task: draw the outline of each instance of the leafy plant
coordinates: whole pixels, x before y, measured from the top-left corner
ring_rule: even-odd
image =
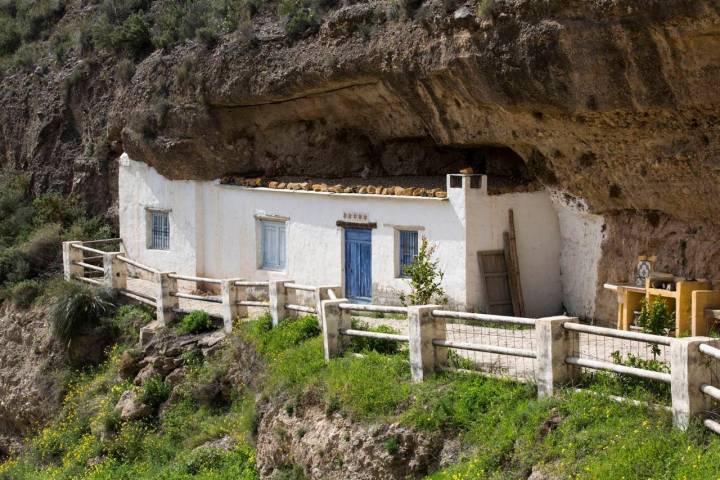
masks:
[[[400,350],[401,343],[395,341],[361,337],[353,337],[348,350],[356,352],[371,351],[376,351],[380,353],[394,355]],[[368,323],[357,319],[352,319],[352,326],[353,329],[382,333],[399,334],[398,330],[387,325],[381,325],[374,327],[370,327]]]
[[[640,312],[637,318],[637,323],[643,330],[646,333],[657,335],[666,335],[669,330],[674,328],[675,323],[674,312],[672,314],[666,302],[662,298],[657,298],[650,304],[643,298],[641,302]],[[652,344],[650,348],[654,358],[661,353],[658,345]]]
[[[166,383],[158,373],[145,381],[139,396],[140,401],[153,409],[156,409],[169,398],[171,391],[170,385]]]
[[[384,447],[386,451],[389,455],[394,455],[398,453],[399,451],[399,446],[398,441],[396,437],[389,437],[384,443]]]
[[[433,259],[437,246],[430,246],[427,239],[423,236],[418,253],[411,265],[407,266],[405,270],[411,290],[410,294],[400,293],[400,299],[403,305],[425,305],[434,302],[442,304],[447,303],[444,289],[441,284],[445,273],[439,267],[439,261]]]
[[[101,317],[110,315],[114,309],[112,293],[102,289],[93,288],[75,281],[61,283],[54,292],[55,300],[51,307],[50,314],[53,336],[63,342],[67,342],[90,325],[99,321]]]
[[[212,330],[214,326],[212,319],[207,312],[199,310],[194,310],[183,317],[178,328],[179,331],[184,334],[189,334],[200,333]]]

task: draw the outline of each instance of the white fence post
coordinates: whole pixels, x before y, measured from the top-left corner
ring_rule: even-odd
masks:
[[[536,380],[539,397],[549,397],[553,395],[555,385],[575,379],[580,375],[580,368],[565,363],[565,359],[573,354],[573,349],[575,345],[579,346],[579,332],[563,329],[563,323],[577,321],[577,318],[558,316],[538,319],[535,324],[535,328],[537,355]]]
[[[240,315],[242,310],[246,312],[248,310],[237,305],[239,295],[238,294],[238,287],[234,284],[241,279],[221,279],[221,286],[222,312],[225,333],[231,333],[234,319]]]
[[[325,360],[328,361],[341,355],[345,344],[348,340],[340,335],[340,329],[345,329],[350,328],[351,319],[350,315],[339,308],[339,304],[347,302],[347,299],[339,299],[335,300],[325,300],[321,301],[323,339]]]
[[[720,340],[713,339],[706,337],[671,338],[670,353],[671,389],[673,420],[675,426],[683,430],[687,430],[692,418],[710,409],[710,398],[700,391],[701,384],[711,384],[712,376],[710,358],[699,351],[700,344],[706,344],[720,349]]]
[[[157,286],[157,319],[163,327],[171,324],[175,316],[174,309],[178,309],[178,298],[169,294],[178,292],[177,284],[177,280],[169,276],[171,272],[161,272],[154,275]]]
[[[104,284],[105,287],[111,289],[126,289],[127,285],[127,265],[116,258],[120,254],[116,252],[114,253],[107,253],[103,254]]]
[[[430,305],[425,305],[421,306],[408,306],[409,337],[409,350],[412,381],[421,382],[437,369],[438,365],[435,348],[432,342],[436,335],[436,323],[431,311],[439,307]],[[441,332],[443,339],[446,336]]]
[[[272,325],[276,326],[287,317],[287,312],[285,305],[288,303],[287,298],[287,290],[285,286],[286,281],[290,284],[291,280],[271,280],[269,283],[269,294],[270,312],[272,320]]]
[[[72,248],[72,245],[82,245],[82,241],[64,241],[62,245],[64,276],[65,281],[70,281],[71,279],[84,276],[84,267],[75,264],[75,262],[83,262],[83,251],[77,248]]]
[[[322,329],[323,327],[323,317],[322,300],[333,300],[342,297],[342,288],[338,286],[320,286],[315,288],[314,295],[314,299],[315,307],[317,314],[319,324]],[[329,298],[328,290],[332,291],[335,298]]]

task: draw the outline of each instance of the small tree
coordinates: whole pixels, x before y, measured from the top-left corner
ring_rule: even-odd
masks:
[[[411,290],[409,294],[400,293],[400,299],[403,305],[426,305],[434,302],[442,304],[447,303],[444,290],[441,285],[444,274],[439,267],[438,260],[433,259],[436,250],[436,246],[430,246],[426,238],[422,237],[418,254],[414,259],[411,265],[406,266],[404,273],[409,277],[408,279]]]

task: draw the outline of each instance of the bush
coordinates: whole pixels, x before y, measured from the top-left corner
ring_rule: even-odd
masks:
[[[22,281],[28,279],[31,275],[31,267],[26,255],[18,249],[8,249],[0,251],[0,283],[10,282],[13,283]]]
[[[115,28],[111,34],[110,41],[115,52],[124,52],[136,58],[140,57],[151,49],[152,45],[149,25],[143,14],[134,13],[127,18],[119,27]]]
[[[285,29],[287,36],[294,40],[307,36],[317,31],[319,27],[319,21],[316,8],[305,0],[281,0],[278,6],[278,11],[279,15],[286,18]]]
[[[23,308],[28,308],[40,294],[42,290],[42,285],[36,280],[24,280],[12,286],[10,292],[10,298],[14,305]]]
[[[360,337],[353,337],[348,350],[355,352],[372,351],[376,351],[380,353],[392,355],[398,353],[400,347],[400,343],[395,341]],[[376,327],[369,327],[368,323],[359,320],[353,319],[352,324],[353,329],[370,331],[374,332],[396,334],[401,333],[397,330],[387,325],[380,325]]]
[[[167,400],[171,392],[171,386],[165,382],[160,375],[154,375],[147,380],[143,386],[139,397],[141,402],[153,409],[157,409],[161,404]]]
[[[204,332],[212,330],[214,326],[213,322],[208,313],[200,310],[194,310],[182,318],[180,325],[177,330],[184,334],[191,334]]]
[[[96,289],[80,283],[74,282],[63,282],[56,287],[53,293],[56,298],[51,308],[50,313],[53,334],[59,341],[66,342],[70,340],[89,326],[100,321],[101,317],[111,315],[114,308],[114,304],[111,293],[104,290]]]
[[[147,307],[135,305],[124,305],[119,307],[113,321],[119,330],[125,334],[133,338],[138,337],[140,328],[149,323],[154,319],[154,314],[148,311]]]
[[[49,270],[59,269],[61,261],[61,255],[62,229],[60,225],[56,224],[48,224],[32,232],[28,240],[21,245],[20,249],[23,253],[31,268],[31,275],[38,275]]]
[[[445,273],[440,270],[438,261],[433,259],[436,248],[435,246],[430,247],[427,239],[423,236],[418,253],[411,265],[406,267],[405,272],[408,275],[411,291],[408,295],[400,294],[400,300],[405,305],[426,305],[435,302],[442,304],[447,303],[444,290],[441,284]]]
[[[35,225],[44,225],[48,223],[55,223],[64,226],[70,225],[74,220],[82,215],[82,208],[75,197],[68,197],[56,192],[51,192],[38,196],[32,203],[35,210]],[[82,65],[87,65],[84,61]],[[83,70],[82,66],[79,70]]]
[[[0,56],[13,54],[17,50],[21,43],[21,36],[16,24],[12,19],[4,17],[0,13]]]

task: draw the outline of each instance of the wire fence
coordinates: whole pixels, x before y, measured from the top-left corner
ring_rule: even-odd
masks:
[[[452,342],[458,342],[475,345],[536,351],[534,327],[529,325],[520,325],[471,319],[448,319],[446,321],[446,340]],[[513,377],[521,379],[532,379],[535,374],[536,362],[534,358],[456,348],[448,348],[448,367],[456,369],[479,371],[496,375]]]
[[[656,372],[670,373],[670,346],[663,344],[651,343],[647,341],[613,337],[591,333],[579,332],[572,336],[571,356],[583,359]],[[581,366],[582,375],[579,386],[586,387],[599,387],[611,394],[630,397],[642,397],[646,399],[665,404],[670,404],[670,384],[652,379],[640,378],[630,374],[605,371]]]

